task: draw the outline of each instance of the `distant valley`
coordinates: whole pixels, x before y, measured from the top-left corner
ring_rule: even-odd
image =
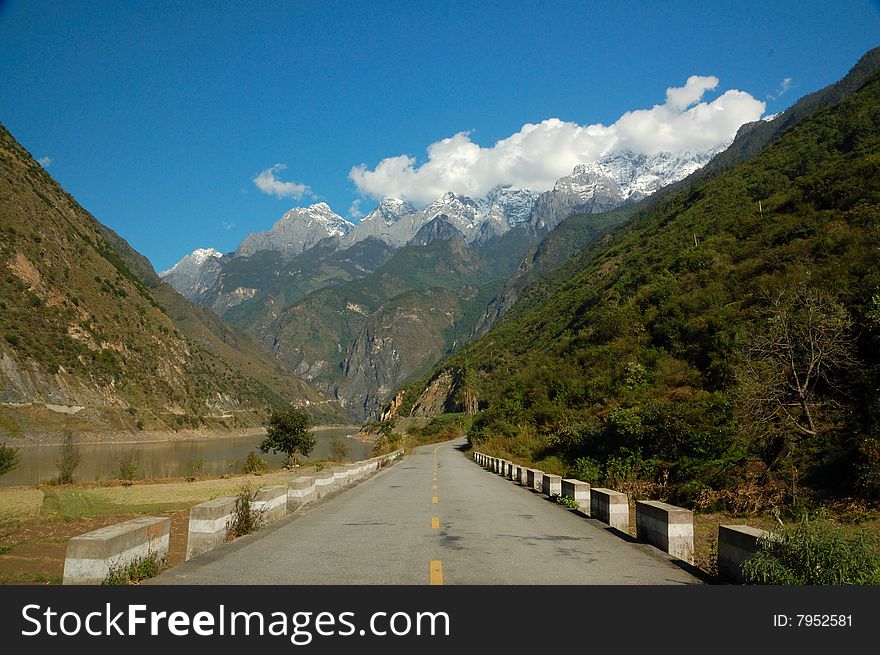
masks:
[[[660,153],[649,157],[624,151],[578,167],[543,193],[498,186],[481,199],[447,193],[420,210],[399,198],[385,198],[355,225],[334,212],[325,202],[289,210],[268,231],[248,235],[233,253],[221,253],[211,248],[198,249],[159,275],[192,302],[211,310],[258,341],[279,363],[339,402],[345,413],[358,421],[374,417],[396,388],[428,370],[437,361],[489,327],[500,312],[495,311],[506,280],[522,265],[522,257],[567,216],[579,213],[599,215],[620,206],[630,206],[701,168],[728,144],[700,153]],[[614,226],[615,222],[597,219],[593,237]]]

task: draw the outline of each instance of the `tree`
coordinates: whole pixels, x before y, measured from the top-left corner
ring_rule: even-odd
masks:
[[[835,398],[845,374],[858,367],[851,319],[845,308],[835,299],[816,289],[801,285],[783,291],[770,299],[769,305],[748,336],[737,373],[743,400],[743,412],[747,428],[769,441],[775,439],[781,444],[775,461],[788,460],[792,470],[792,485],[796,486],[800,463],[812,444],[833,425],[827,418],[838,404]],[[794,456],[796,450],[802,451],[799,458]]]
[[[753,384],[752,406],[767,420],[777,418],[802,435],[816,436],[821,428],[817,424],[818,413],[827,402],[820,399],[820,393],[836,388],[839,374],[855,365],[852,322],[844,307],[834,299],[814,289],[802,287],[790,292],[782,292],[772,299],[764,321],[756,327],[746,348],[741,378]]]
[[[20,454],[18,448],[11,446],[6,446],[5,442],[0,445],[0,476],[13,470],[18,464],[20,460]]]
[[[309,430],[310,424],[310,416],[304,411],[297,408],[292,408],[284,411],[273,411],[264,426],[267,432],[267,436],[259,445],[261,452],[284,452],[287,456],[287,466],[291,466],[295,461],[295,455],[298,453],[304,456],[308,456],[316,445],[316,440]]]
[[[350,451],[349,447],[342,438],[337,437],[332,440],[330,447],[330,453],[332,461],[340,462],[346,458],[349,455]]]
[[[59,471],[58,484],[72,484],[74,474],[80,462],[81,456],[79,449],[75,442],[73,434],[69,429],[64,434],[64,441],[59,451],[59,455],[56,461],[56,465]]]

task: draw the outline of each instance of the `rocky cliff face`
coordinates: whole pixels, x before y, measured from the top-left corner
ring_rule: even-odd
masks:
[[[228,414],[237,421],[258,425],[267,403],[283,404],[282,381],[275,385],[271,378],[286,374],[267,359],[250,339],[228,327],[216,326],[196,308],[160,280],[146,260],[84,210],[31,157],[4,128],[0,128],[0,344],[0,437],[54,428],[58,415],[77,422],[77,429],[117,429],[198,427]],[[250,368],[247,375],[233,362],[237,357]],[[254,347],[247,358],[234,344]]]
[[[443,370],[429,383],[416,400],[409,416],[420,418],[431,418],[439,414],[459,411],[463,408],[458,407],[454,400],[458,382],[453,370]]]
[[[545,233],[551,230],[563,219],[575,213],[598,213],[615,208],[623,201],[623,191],[620,185],[614,178],[608,168],[600,164],[577,165],[571,175],[558,180],[553,189],[542,194],[537,199],[531,215],[530,222],[539,233]]]
[[[298,255],[329,237],[344,237],[353,229],[353,225],[340,216],[334,213],[326,203],[321,202],[305,208],[294,208],[282,216],[269,231],[251,234],[245,238],[236,250],[236,256],[248,256],[260,251],[276,251],[287,257]]]
[[[420,229],[409,243],[408,245],[425,246],[437,240],[447,240],[456,239],[466,244],[466,238],[464,234],[454,226],[451,220],[445,214],[441,214],[424,225]]]

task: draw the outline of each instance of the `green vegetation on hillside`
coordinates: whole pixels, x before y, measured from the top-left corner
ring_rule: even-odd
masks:
[[[249,339],[189,303],[160,281],[146,260],[78,205],[4,129],[0,126],[0,351],[7,359],[2,375],[5,391],[4,400],[71,403],[90,407],[73,420],[76,429],[196,428],[205,425],[232,427],[257,425],[266,406],[284,406],[294,399],[320,400],[320,395],[281,369]],[[58,416],[46,411],[47,417],[6,407],[0,425],[0,432],[20,437],[24,420],[28,429],[57,430]]]
[[[426,244],[400,247],[382,266],[366,277],[321,289],[277,312],[255,311],[251,301],[231,309],[224,318],[246,330],[272,351],[287,368],[306,377],[329,394],[343,399],[352,416],[363,419],[379,408],[391,388],[424,373],[468,338],[487,301],[497,293],[503,279],[510,275],[528,242],[525,230],[512,230],[481,248],[472,247],[460,239],[438,239]]]
[[[492,442],[566,472],[590,471],[607,483],[643,484],[673,500],[701,505],[734,505],[758,488],[758,504],[801,501],[802,487],[880,496],[880,458],[876,432],[880,411],[876,393],[880,375],[880,82],[876,75],[857,93],[791,128],[756,157],[714,177],[672,192],[638,213],[624,228],[592,245],[555,273],[556,283],[537,282],[485,337],[468,345],[444,364],[445,368],[471,371],[480,409],[469,436],[474,443]]]

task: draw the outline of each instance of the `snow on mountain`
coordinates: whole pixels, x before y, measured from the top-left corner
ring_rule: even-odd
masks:
[[[298,207],[290,210],[277,221],[269,231],[249,234],[241,243],[235,252],[235,256],[248,256],[262,250],[280,251],[284,256],[295,256],[312,247],[324,238],[337,237],[343,238],[354,229],[354,225],[332,211],[326,203],[322,202],[304,208]]]
[[[398,247],[404,245],[418,229],[413,230],[414,226],[412,221],[402,220],[409,216],[414,216],[417,211],[415,207],[398,198],[389,197],[382,200],[376,208],[360,220],[343,240],[343,247],[347,246],[370,237],[378,238],[393,246]]]
[[[216,281],[221,271],[220,261],[223,255],[218,251],[212,248],[197,249],[189,255],[185,256],[170,269],[158,273],[163,279],[184,296],[191,300],[196,300],[198,296],[208,290]]]
[[[674,182],[678,181],[702,167],[729,144],[723,144],[706,152],[662,153],[647,155],[624,151],[609,154],[595,162],[576,165],[570,175],[560,178],[551,190],[539,194],[529,190],[503,186],[495,187],[483,198],[473,198],[448,192],[420,211],[400,198],[385,198],[355,226],[337,214],[323,201],[306,208],[298,207],[286,212],[268,231],[247,235],[235,252],[235,256],[248,256],[262,250],[279,251],[286,257],[296,256],[329,236],[336,239],[335,247],[342,249],[370,237],[381,239],[396,249],[411,242],[423,227],[441,215],[470,242],[480,245],[519,224],[527,222],[540,234],[552,229],[566,217],[579,212],[594,213],[608,211],[628,202],[635,202]],[[160,274],[175,288],[189,298],[194,299],[217,281],[223,261],[219,252],[212,249],[200,249],[185,257],[172,268]]]
[[[630,151],[624,151],[608,155],[598,162],[605,166],[621,187],[624,200],[635,201],[652,194],[661,188],[684,178],[702,167],[719,152],[725,149],[730,144],[724,144],[710,150],[699,153],[686,152],[680,153],[663,152],[652,155],[637,154]]]
[[[665,186],[682,179],[704,166],[714,156],[730,144],[723,144],[706,152],[696,153],[687,152],[677,153],[662,152],[652,155],[647,155],[624,151],[609,154],[595,162],[576,166],[570,176],[560,178],[552,189],[540,195],[536,201],[530,217],[531,224],[539,231],[548,231],[554,228],[561,220],[574,213],[594,213],[607,211],[628,202],[635,202],[654,193]]]

